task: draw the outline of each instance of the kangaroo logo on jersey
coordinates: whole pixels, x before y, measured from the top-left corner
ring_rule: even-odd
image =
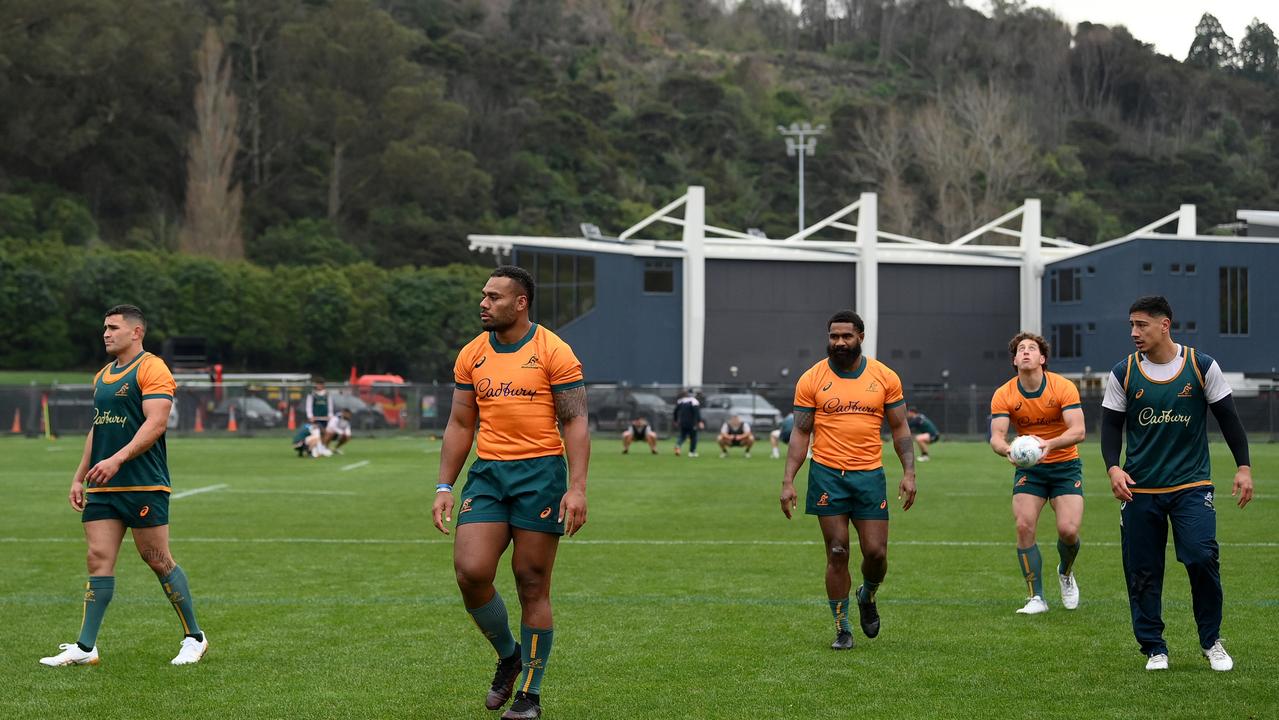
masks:
[[[116,392],[115,395],[117,397],[125,397],[128,395],[130,387],[128,382],[124,382],[121,386]]]
[[[816,504],[817,506],[822,507],[829,506],[829,496],[827,492],[823,492],[820,496]]]
[[[1192,393],[1192,384],[1188,382],[1180,392],[1179,392],[1177,397],[1182,398],[1186,398],[1191,397]]]
[[[1028,481],[1026,476],[1021,476],[1016,483],[1017,486],[1025,486]]]
[[[877,381],[872,381],[865,391],[868,392],[875,392],[879,390],[879,386]]]
[[[528,361],[521,366],[523,368],[536,369],[540,367],[538,357],[534,354],[529,357]]]
[[[1059,407],[1060,403],[1054,398],[1047,399],[1046,406],[1049,408],[1054,408]]]
[[[832,386],[834,381],[830,381],[823,387],[821,389],[822,392],[828,391]]]
[[[1144,388],[1139,388],[1137,392],[1135,393],[1134,398],[1135,399],[1140,399],[1143,397],[1144,393]]]
[[[1213,502],[1213,491],[1206,491],[1204,498],[1204,506],[1211,510],[1215,510]]]
[[[459,511],[459,515],[466,512],[470,511],[472,508],[472,498],[465,498],[463,502]]]
[[[475,363],[474,368],[478,369],[487,361],[487,355],[481,357],[479,361]]]

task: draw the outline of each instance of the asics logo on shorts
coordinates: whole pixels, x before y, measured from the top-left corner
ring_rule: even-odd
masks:
[[[1074,487],[1076,488],[1080,488],[1082,483],[1078,480],[1077,479],[1074,483]]]
[[[147,516],[149,512],[149,505],[143,505],[139,512],[139,518],[143,518]]]
[[[881,500],[880,509],[885,509],[887,505],[886,500],[882,501]]]
[[[538,515],[542,519],[546,519],[551,515],[552,509],[551,507],[547,507]]]

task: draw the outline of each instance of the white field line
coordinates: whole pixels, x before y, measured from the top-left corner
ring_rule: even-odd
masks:
[[[195,488],[170,495],[170,499],[174,500],[183,498],[202,493],[215,491],[230,487],[227,483],[213,485]]]
[[[233,489],[229,491],[235,494],[249,493],[252,494],[274,494],[297,495],[321,495],[344,496],[355,496],[361,494],[353,491],[300,490],[280,489]]]
[[[341,545],[431,545],[452,543],[451,538],[389,539],[367,538],[246,538],[182,537],[175,542],[245,544],[318,544]],[[821,541],[715,540],[607,540],[565,539],[564,543],[572,545],[632,546],[812,546],[821,545]],[[891,546],[951,547],[1007,547],[1013,541],[954,541],[901,540],[889,542]],[[0,544],[83,542],[83,537],[39,538],[0,537]],[[1245,542],[1241,543],[1219,543],[1222,548],[1279,548],[1279,542]],[[1088,546],[1119,547],[1119,542],[1089,542]]]
[[[369,465],[372,462],[369,460],[363,460],[343,466],[339,469],[342,471],[347,471],[355,469]]]

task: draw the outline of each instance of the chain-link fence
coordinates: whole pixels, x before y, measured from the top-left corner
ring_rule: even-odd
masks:
[[[169,422],[169,431],[179,435],[239,433],[245,435],[286,431],[305,422],[305,398],[311,387],[305,384],[205,383],[180,383]],[[328,385],[332,411],[351,410],[353,426],[358,433],[406,432],[440,434],[447,422],[453,390],[452,382],[424,384]],[[93,418],[92,388],[88,385],[0,386],[0,430],[13,434],[42,435],[47,425],[55,435],[87,433]],[[632,418],[643,417],[662,435],[672,430],[674,404],[686,388],[676,385],[590,385],[587,392],[590,429],[603,434],[623,431]],[[792,408],[793,385],[757,384],[699,386],[696,390],[706,428],[712,432],[733,415],[749,423],[757,434],[770,432]],[[986,439],[988,431],[990,399],[996,388],[992,386],[947,387],[934,385],[906,388],[907,401],[934,422],[942,434],[952,439]],[[1278,385],[1234,398],[1241,418],[1253,442],[1279,442],[1279,389]],[[1084,388],[1081,397],[1089,429],[1096,429],[1100,421],[1102,393],[1099,388]]]

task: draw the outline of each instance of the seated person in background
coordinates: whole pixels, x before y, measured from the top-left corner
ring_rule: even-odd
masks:
[[[622,433],[623,449],[623,454],[627,454],[632,443],[637,440],[646,441],[652,454],[657,454],[657,447],[658,437],[646,418],[637,416],[631,421],[631,425]]]
[[[340,448],[350,440],[352,434],[350,421],[352,416],[351,409],[344,409],[339,413],[332,416],[325,427],[323,441],[325,446],[338,454],[343,454]]]
[[[779,448],[780,443],[789,444],[790,438],[794,423],[794,419],[793,414],[787,414],[782,420],[778,428],[770,432],[771,458],[776,459],[780,457]]]
[[[297,452],[299,457],[304,457],[308,454],[312,457],[319,457],[333,454],[325,448],[322,439],[320,428],[316,425],[309,423],[305,423],[298,428],[292,439],[294,448]]]
[[[920,450],[919,462],[926,462],[930,459],[928,450],[931,443],[938,441],[940,436],[936,425],[928,418],[913,407],[909,407],[907,413],[907,422],[911,433]]]
[[[721,458],[727,457],[727,452],[730,447],[738,446],[745,447],[744,457],[749,458],[754,439],[749,423],[742,421],[739,416],[733,414],[722,426],[717,440],[721,450]]]

